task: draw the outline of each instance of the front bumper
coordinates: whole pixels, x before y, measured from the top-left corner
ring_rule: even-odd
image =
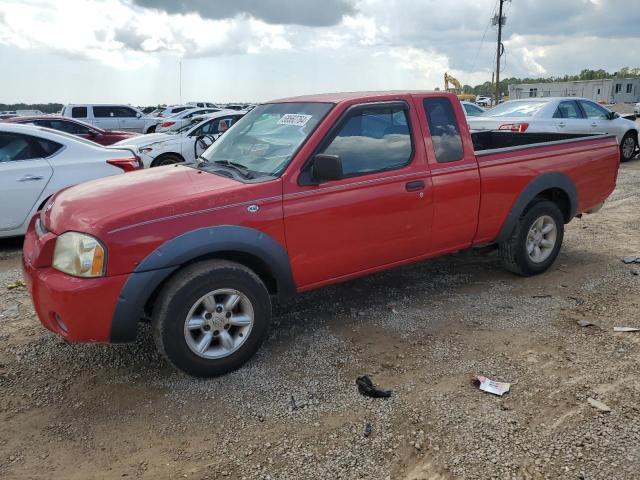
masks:
[[[110,342],[113,315],[120,292],[129,275],[97,278],[79,278],[71,276],[54,269],[49,265],[56,236],[50,232],[39,237],[35,231],[34,224],[37,217],[33,217],[25,237],[22,266],[25,280],[33,301],[36,312],[43,326],[70,341],[85,342]]]

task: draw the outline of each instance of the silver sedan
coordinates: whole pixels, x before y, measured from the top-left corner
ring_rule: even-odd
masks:
[[[501,130],[533,133],[550,132],[580,134],[615,134],[619,143],[622,162],[629,160],[634,156],[638,146],[638,128],[635,122],[619,117],[621,116],[588,99],[572,97],[546,97],[515,100],[506,102],[486,111],[482,116],[468,117],[468,122],[470,129],[475,131],[492,130]]]

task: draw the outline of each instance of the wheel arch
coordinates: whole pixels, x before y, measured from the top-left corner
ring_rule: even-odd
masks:
[[[276,241],[262,232],[251,228],[238,226],[217,226],[202,228],[185,233],[164,243],[146,257],[129,277],[118,298],[112,321],[111,342],[126,342],[135,340],[139,320],[151,309],[156,298],[166,282],[179,270],[186,266],[203,260],[216,259],[223,259],[237,262],[253,270],[262,280],[270,293],[283,302],[295,295],[295,287],[286,250]]]
[[[578,196],[577,189],[574,182],[565,174],[557,172],[553,172],[540,175],[529,182],[520,194],[511,209],[501,229],[497,239],[498,243],[506,241],[515,227],[519,219],[531,204],[535,198],[544,198],[556,203],[562,212],[565,223],[568,223],[572,218],[576,216],[578,207]]]
[[[176,152],[165,152],[157,156],[152,162],[151,161],[150,167],[156,167],[161,160],[163,158],[169,156],[177,157],[182,164],[186,161],[185,159],[180,153]]]

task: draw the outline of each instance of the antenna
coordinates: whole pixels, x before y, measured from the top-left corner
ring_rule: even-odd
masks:
[[[182,60],[180,60],[179,63],[179,104],[182,105]]]

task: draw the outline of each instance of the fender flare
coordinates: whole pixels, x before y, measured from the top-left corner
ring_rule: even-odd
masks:
[[[115,343],[135,341],[139,320],[143,316],[146,303],[159,285],[183,265],[188,263],[199,257],[224,252],[235,252],[248,254],[258,258],[265,264],[276,281],[279,301],[285,301],[293,296],[296,290],[287,252],[281,244],[263,232],[252,228],[229,225],[202,228],[187,232],[165,242],[144,258],[127,280],[119,295],[113,316],[110,339]]]
[[[502,243],[508,239],[525,209],[535,197],[544,191],[549,189],[556,188],[561,190],[566,193],[569,199],[569,216],[564,220],[568,223],[576,215],[578,207],[578,195],[576,185],[566,174],[557,172],[553,172],[540,175],[529,182],[520,194],[511,209],[503,225],[497,238],[497,243]]]

